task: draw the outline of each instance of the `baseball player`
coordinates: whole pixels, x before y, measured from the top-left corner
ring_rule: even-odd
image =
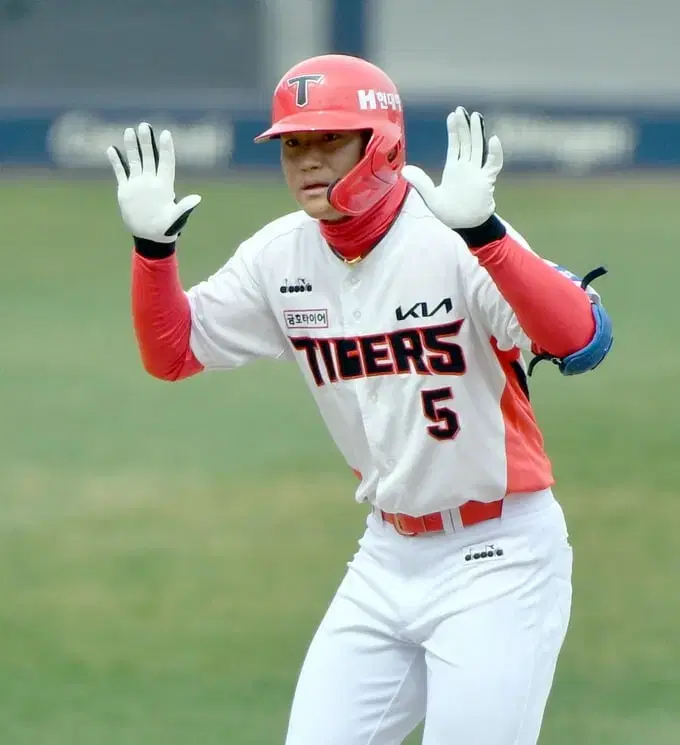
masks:
[[[273,221],[244,241],[217,272],[185,292],[178,271],[176,241],[200,195],[175,200],[173,142],[168,130],[156,137],[146,123],[124,131],[123,148],[109,147],[123,222],[134,238],[132,261],[132,317],[144,368],[154,377],[173,382],[208,370],[230,370],[262,357],[297,362],[337,447],[358,478],[355,500],[367,506],[366,528],[344,578],[308,649],[298,680],[287,733],[286,745],[398,745],[424,720],[424,745],[535,745],[570,615],[572,554],[563,512],[553,493],[553,473],[530,402],[524,354],[550,358],[566,376],[592,370],[606,357],[612,342],[611,322],[598,296],[574,276],[538,256],[496,210],[494,187],[504,159],[498,137],[486,137],[482,116],[458,108],[447,117],[448,151],[439,186],[417,167],[406,164],[402,102],[393,82],[382,70],[359,58],[329,55],[306,60],[285,73],[273,96],[272,125],[256,141],[279,140],[284,179],[302,209]]]

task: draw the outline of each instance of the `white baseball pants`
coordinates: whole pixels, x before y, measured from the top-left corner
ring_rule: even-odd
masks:
[[[566,634],[570,614],[572,554],[562,509],[549,490],[506,499],[502,518],[480,523],[454,533],[404,537],[371,513],[357,552],[309,648],[297,683],[285,745],[398,745],[424,720],[423,745],[536,745],[559,654]]]

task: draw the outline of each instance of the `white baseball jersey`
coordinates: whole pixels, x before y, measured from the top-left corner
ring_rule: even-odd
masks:
[[[294,360],[299,366],[332,437],[350,467],[361,477],[355,497],[386,511],[420,515],[455,507],[469,500],[493,501],[513,492],[536,491],[552,484],[551,466],[524,388],[524,366],[520,350],[530,350],[531,344],[510,306],[460,237],[435,217],[413,189],[389,232],[367,257],[354,265],[343,262],[325,244],[317,221],[298,211],[271,222],[246,241],[217,273],[188,290],[192,316],[191,348],[207,370],[232,369],[259,358]]]

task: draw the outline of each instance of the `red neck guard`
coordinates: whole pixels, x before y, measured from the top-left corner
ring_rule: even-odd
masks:
[[[345,260],[352,261],[364,256],[382,239],[389,229],[400,210],[407,195],[409,183],[400,178],[396,185],[374,207],[363,214],[356,217],[349,217],[336,221],[320,221],[321,234],[328,244]]]

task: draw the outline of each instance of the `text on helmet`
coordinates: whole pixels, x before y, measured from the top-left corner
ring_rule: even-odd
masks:
[[[402,106],[399,94],[391,92],[378,91],[374,89],[359,89],[357,93],[360,110],[387,110],[402,111]]]

